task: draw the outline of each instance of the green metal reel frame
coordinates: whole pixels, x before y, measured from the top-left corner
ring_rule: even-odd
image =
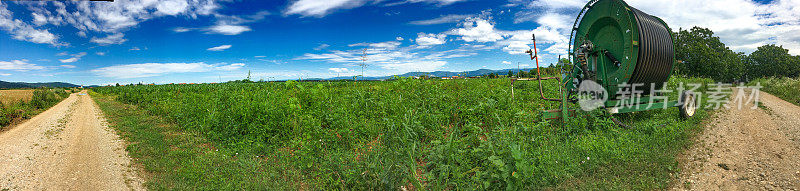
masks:
[[[594,80],[603,86],[608,92],[610,100],[604,103],[608,114],[636,112],[677,106],[678,101],[664,102],[655,102],[647,108],[648,102],[634,104],[627,107],[613,108],[619,100],[614,98],[621,83],[629,81],[634,72],[638,58],[640,40],[638,24],[632,8],[622,0],[591,0],[581,10],[573,25],[570,36],[569,47],[569,55],[570,65],[561,64],[561,109],[543,111],[542,119],[556,119],[560,118],[564,121],[575,114],[576,110],[569,108],[570,103],[576,103],[577,86],[584,78],[584,72],[581,68],[579,61],[579,55],[575,52],[583,43],[590,42],[594,45],[596,54],[586,60],[587,67],[594,75]],[[659,18],[654,17],[670,30],[664,21]],[[640,99],[649,101],[649,97],[643,97]]]

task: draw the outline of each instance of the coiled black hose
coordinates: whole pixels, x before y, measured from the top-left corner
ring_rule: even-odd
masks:
[[[670,75],[674,60],[674,44],[669,29],[660,20],[637,9],[632,8],[634,14],[639,28],[639,33],[640,39],[639,44],[638,61],[629,82],[631,84],[645,84],[642,88],[645,92],[649,92],[650,84],[655,84],[655,89],[660,89],[665,81],[667,81]]]

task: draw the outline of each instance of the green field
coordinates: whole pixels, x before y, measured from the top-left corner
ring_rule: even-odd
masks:
[[[540,120],[540,110],[557,106],[539,99],[535,81],[516,82],[512,98],[509,79],[427,80],[402,79],[382,82],[317,82],[241,83],[108,87],[94,88],[92,94],[108,117],[110,122],[130,144],[128,150],[143,168],[151,189],[385,189],[422,188],[435,190],[587,188],[628,189],[655,189],[668,187],[679,170],[676,156],[688,145],[693,134],[702,128],[699,124],[709,111],[702,110],[691,120],[680,119],[676,108],[617,115],[633,128],[628,129],[617,126],[607,118],[582,114],[565,126]],[[705,79],[672,78],[668,84],[673,87],[680,82],[712,83]],[[556,96],[555,81],[545,86],[552,97]]]

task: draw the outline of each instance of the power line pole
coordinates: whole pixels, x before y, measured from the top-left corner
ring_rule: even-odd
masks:
[[[358,65],[361,66],[361,72],[362,74],[361,73],[362,79],[364,76],[364,68],[368,66],[368,64],[366,64],[367,58],[367,48],[364,48],[363,51],[362,58],[361,56],[362,63]]]

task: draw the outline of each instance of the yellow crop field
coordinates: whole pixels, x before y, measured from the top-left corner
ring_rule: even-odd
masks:
[[[31,98],[33,94],[34,89],[30,89],[26,90],[0,90],[0,101],[4,104],[9,104],[20,100],[29,101]]]

